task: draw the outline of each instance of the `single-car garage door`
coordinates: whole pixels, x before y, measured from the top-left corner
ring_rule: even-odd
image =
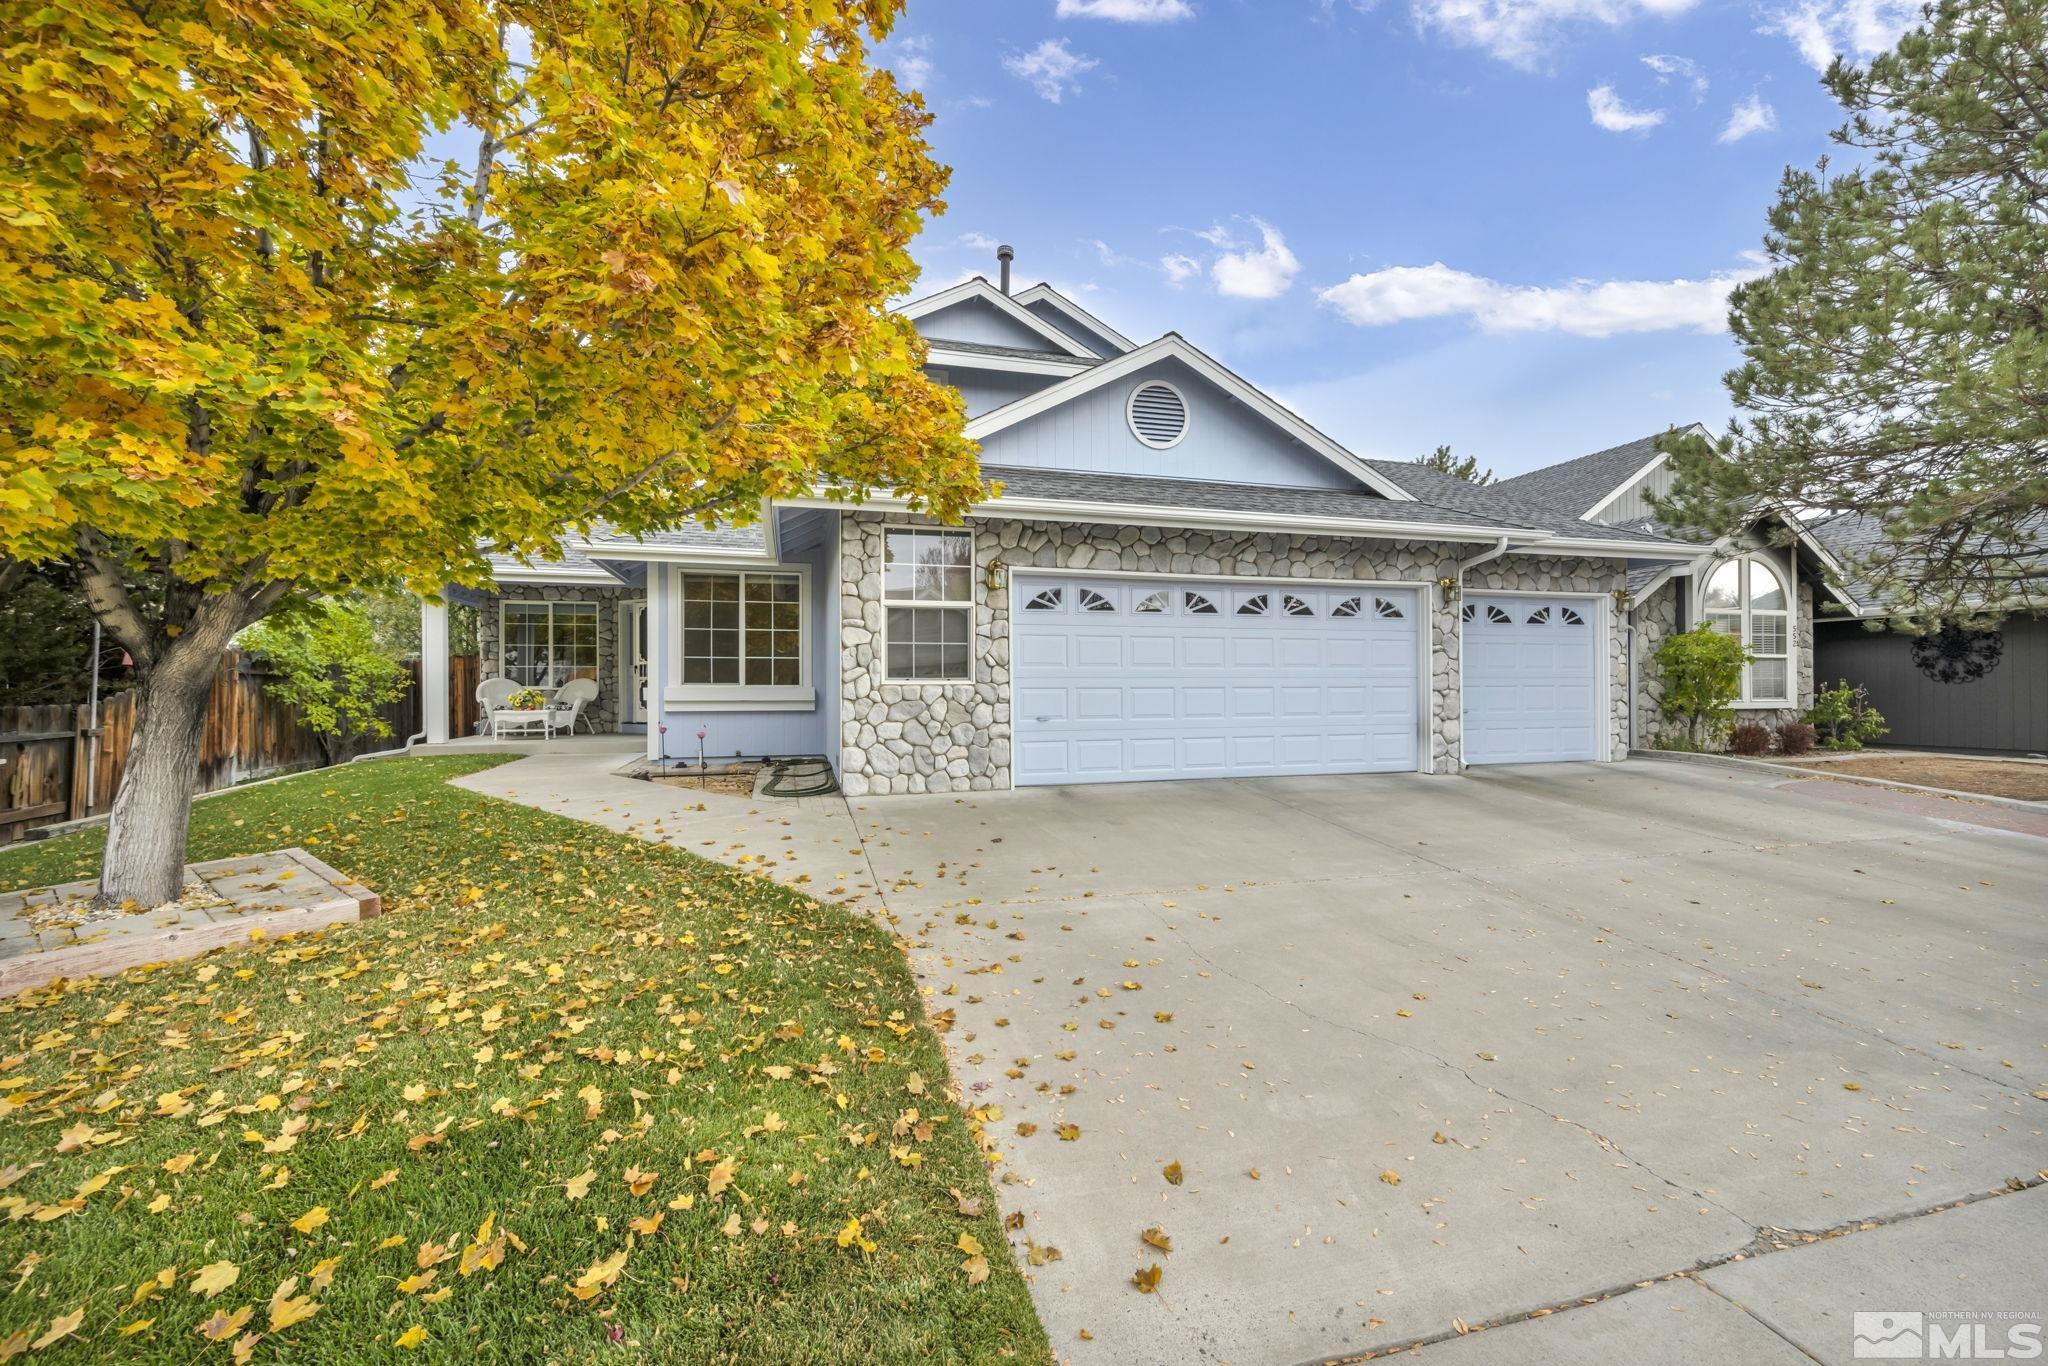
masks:
[[[1413,589],[1018,575],[1013,598],[1015,781],[1020,785],[1318,773],[1412,770],[1417,767],[1420,609]]]
[[[1525,763],[1592,760],[1600,758],[1599,632],[1594,619],[1599,607],[1594,601],[1480,594],[1467,596],[1461,610],[1464,665],[1463,756],[1467,764]]]

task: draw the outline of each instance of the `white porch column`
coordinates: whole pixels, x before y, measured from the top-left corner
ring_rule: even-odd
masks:
[[[646,756],[652,762],[663,758],[664,740],[662,730],[666,723],[666,671],[669,649],[669,623],[672,613],[671,594],[674,590],[670,565],[650,562],[646,568],[645,602],[647,626],[642,644],[647,664],[646,730]]]
[[[446,604],[422,598],[421,604],[421,687],[422,725],[427,743],[445,743],[449,738],[450,689],[449,666],[449,630]]]

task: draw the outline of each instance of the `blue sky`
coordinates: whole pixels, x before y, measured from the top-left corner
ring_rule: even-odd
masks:
[[[1508,475],[1692,420],[1719,425],[1730,412],[1719,378],[1737,356],[1721,320],[1726,288],[1751,270],[1782,168],[1824,155],[1840,114],[1817,79],[1831,51],[1865,56],[1892,41],[1910,10],[1893,0],[1152,0],[913,0],[881,57],[927,94],[936,154],[955,169],[946,212],[918,242],[924,292],[994,268],[995,241],[1015,244],[1019,286],[1045,278],[1136,339],[1176,329],[1365,456],[1412,459],[1444,441]]]

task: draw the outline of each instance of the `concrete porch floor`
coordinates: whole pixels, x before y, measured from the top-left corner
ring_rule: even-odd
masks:
[[[462,785],[757,870],[892,921],[936,1010],[951,1009],[953,1069],[977,1104],[1003,1107],[998,1193],[1025,1238],[1062,1256],[1026,1272],[1057,1350],[1074,1362],[1295,1362],[1412,1348],[1424,1362],[1849,1362],[1855,1310],[2048,1309],[2048,914],[2048,816],[1790,775],[1648,763],[1489,769],[1460,779],[1399,775],[1040,789],[985,795],[776,802],[664,789],[612,774],[603,755],[543,754],[461,780]],[[1158,1294],[1139,1295],[1129,1277],[1154,1262],[1166,1269]],[[1140,1241],[1155,1226],[1174,1242],[1169,1256]]]

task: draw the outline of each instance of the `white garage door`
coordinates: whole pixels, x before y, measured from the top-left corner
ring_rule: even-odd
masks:
[[[1414,590],[1019,575],[1013,616],[1015,779],[1019,785],[1317,773],[1413,770],[1417,765],[1419,611]]]
[[[1464,659],[1464,757],[1467,764],[1522,763],[1599,759],[1599,728],[1602,715],[1595,601],[1470,594],[1461,609]]]

